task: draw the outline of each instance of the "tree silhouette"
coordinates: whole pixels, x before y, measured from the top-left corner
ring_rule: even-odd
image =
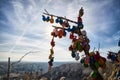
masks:
[[[79,56],[79,52],[80,54],[83,50],[85,54],[85,58],[84,56],[80,61],[83,65],[84,63],[84,67],[86,67],[90,66],[93,71],[93,73],[91,75],[92,79],[95,80],[103,80],[103,78],[100,73],[99,74],[98,68],[105,68],[106,64],[105,66],[106,59],[104,57],[100,56],[99,50],[95,52],[93,51],[94,52],[89,52],[90,48],[89,42],[90,42],[89,38],[87,37],[87,33],[84,29],[83,31],[84,26],[82,20],[82,16],[84,15],[84,11],[82,7],[81,7],[80,11],[79,9],[78,19],[79,20],[75,21],[68,19],[65,17],[58,16],[51,14],[48,13],[46,9],[42,16],[42,20],[45,22],[50,22],[51,24],[55,22],[61,25],[61,27],[56,26],[52,25],[53,29],[54,28],[52,32],[51,31],[51,36],[53,36],[53,37],[50,43],[51,45],[50,53],[49,57],[50,61],[48,62],[49,66],[49,69],[47,70],[51,71],[52,69],[54,58],[54,49],[53,49],[55,45],[55,43],[54,38],[59,37],[57,38],[62,38],[63,36],[65,37],[67,33],[71,33],[70,34],[69,38],[71,39],[71,45],[69,47],[69,51],[71,51],[71,56],[76,60],[78,61],[80,57]],[[76,26],[72,26],[68,23],[74,23],[75,25]],[[56,20],[53,19],[53,17],[56,17]],[[45,16],[46,14],[47,16],[47,17]]]

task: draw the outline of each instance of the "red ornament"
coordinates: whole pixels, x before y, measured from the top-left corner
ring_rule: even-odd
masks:
[[[74,37],[74,33],[70,33],[70,39],[73,39]]]
[[[80,17],[78,17],[78,22],[82,22],[82,18]]]
[[[75,36],[72,41],[73,42],[75,42],[77,39],[76,40],[77,36]]]
[[[51,45],[53,48],[55,45],[55,43],[53,39],[52,38]]]
[[[97,62],[100,58],[100,56],[98,51],[97,50],[95,56],[94,54],[94,58]]]
[[[63,34],[63,30],[59,30],[58,33],[58,37],[61,38],[62,38]]]
[[[51,32],[51,36],[55,36],[55,32]]]
[[[53,64],[50,60],[48,63],[49,63],[49,66],[53,66]]]
[[[69,46],[69,47],[70,52],[71,51],[73,50],[72,45]]]

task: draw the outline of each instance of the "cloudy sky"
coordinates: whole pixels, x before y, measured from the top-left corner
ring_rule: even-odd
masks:
[[[66,17],[75,21],[77,20],[78,12],[81,7],[85,8],[84,9],[84,13],[83,20],[84,28],[87,32],[87,36],[89,37],[90,41],[91,51],[92,51],[94,47],[98,48],[98,43],[100,43],[100,51],[102,56],[106,56],[107,55],[107,51],[113,51],[117,52],[120,48],[117,45],[118,41],[120,37],[120,0],[0,0],[0,61],[7,61],[7,58],[10,57],[12,61],[16,61],[29,51],[31,51],[34,53],[31,53],[24,57],[23,61],[48,61],[49,52],[50,46],[50,42],[52,38],[50,34],[53,28],[52,29],[52,24],[48,23],[42,21],[42,15],[44,11],[46,8],[48,12],[59,16],[66,16]],[[75,61],[71,56],[69,50],[68,52],[68,48],[71,43],[69,39],[69,33],[66,35],[68,36],[61,39],[56,38],[55,40],[56,44],[55,49],[55,61]],[[70,25],[74,25],[76,24],[72,24]]]

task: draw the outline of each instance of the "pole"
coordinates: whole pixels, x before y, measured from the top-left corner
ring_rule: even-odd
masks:
[[[7,76],[7,80],[10,80],[10,57],[8,57],[8,71]]]

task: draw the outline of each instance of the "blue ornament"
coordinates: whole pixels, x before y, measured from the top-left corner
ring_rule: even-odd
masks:
[[[49,15],[46,19],[46,21],[50,21],[50,18]]]
[[[42,20],[45,21],[46,21],[46,19],[44,15],[42,15]]]
[[[63,32],[63,36],[67,36],[65,35],[67,34],[65,30]]]
[[[82,22],[78,22],[78,27],[82,26],[83,25]]]
[[[73,31],[70,29],[70,25],[67,29],[68,33],[69,32]]]
[[[71,32],[75,32],[77,29],[76,25],[75,27],[74,25],[71,30],[73,31]]]
[[[113,61],[117,60],[117,57],[114,55],[113,54],[111,60]]]
[[[93,63],[95,62],[94,57],[90,57],[90,62]]]
[[[59,21],[58,17],[55,21],[57,24]]]

